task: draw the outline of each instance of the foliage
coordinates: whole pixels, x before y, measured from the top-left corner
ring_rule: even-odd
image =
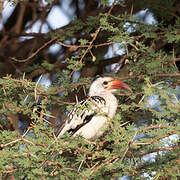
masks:
[[[116,1],[111,5],[106,1],[94,1],[90,0],[85,3],[86,8],[90,7],[81,19],[78,13],[68,25],[58,29],[50,31],[46,34],[40,33],[24,33],[23,29],[18,32],[16,25],[14,25],[15,33],[5,22],[6,30],[5,34],[8,42],[3,44],[3,31],[0,35],[0,45],[2,49],[0,67],[1,71],[0,86],[0,175],[2,179],[12,178],[18,179],[114,179],[127,175],[135,179],[143,179],[147,175],[155,179],[178,179],[180,166],[179,136],[180,124],[179,80],[178,65],[180,44],[179,25],[180,19],[175,7],[180,3],[176,0],[170,1],[166,0],[163,6],[160,0],[152,1],[138,1],[125,0],[123,4]],[[133,90],[133,94],[116,93],[119,103],[117,115],[111,121],[103,137],[92,142],[87,141],[81,137],[71,137],[67,132],[61,139],[56,139],[54,132],[58,123],[57,119],[62,120],[66,115],[67,109],[72,109],[75,102],[75,93],[80,97],[84,96],[84,89],[88,89],[91,81],[95,75],[105,72],[108,66],[116,63],[116,67],[108,71],[109,74],[125,81]],[[19,4],[27,8],[31,8],[25,3],[36,4],[37,18],[39,13],[44,13],[57,4],[53,1],[46,1],[49,5],[42,7],[38,1],[23,1],[19,2],[11,1],[17,4],[16,9]],[[156,24],[148,24],[133,15],[139,11],[148,8],[147,13],[152,13],[157,20]],[[52,81],[52,85],[47,89],[33,80],[44,74]],[[123,49],[125,53],[121,55],[115,52],[112,58],[104,59],[108,49],[117,47],[121,50]],[[55,43],[61,44],[60,54],[50,54],[46,48]],[[25,35],[34,37],[32,39],[22,42],[17,39]],[[81,75],[79,79],[72,79],[77,71]],[[156,106],[152,106],[151,100],[156,97]],[[36,19],[29,19],[27,25],[31,20],[32,24]],[[169,10],[167,15],[163,9]],[[95,5],[96,12],[92,10]],[[22,22],[22,28],[26,27]],[[120,64],[122,69],[118,70]],[[7,47],[10,52],[7,54]]]

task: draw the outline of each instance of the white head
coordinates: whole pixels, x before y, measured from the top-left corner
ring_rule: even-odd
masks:
[[[128,85],[117,79],[115,79],[111,77],[100,77],[96,79],[91,85],[89,91],[89,95],[91,96],[98,95],[102,93],[109,92],[111,93],[117,91],[115,90],[121,89],[132,92],[132,91],[129,87]]]

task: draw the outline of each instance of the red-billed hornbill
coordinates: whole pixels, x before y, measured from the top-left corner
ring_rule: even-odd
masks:
[[[128,91],[132,92],[132,91],[128,86],[128,85],[124,83],[117,79],[115,79],[111,77],[99,77],[92,83],[90,87],[88,96],[75,105],[74,109],[67,115],[57,133],[57,138],[61,137],[66,131],[74,135],[72,136],[79,135],[89,140],[93,140],[101,136],[105,130],[106,127],[108,123],[108,120],[114,117],[118,105],[116,97],[112,94],[114,92],[119,89],[127,90]]]

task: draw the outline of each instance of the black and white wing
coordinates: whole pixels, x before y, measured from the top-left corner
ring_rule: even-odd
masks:
[[[98,113],[102,113],[104,112],[103,109],[104,108],[106,104],[105,99],[99,96],[87,96],[77,104],[75,105],[74,109],[70,111],[70,112],[64,120],[61,125],[56,134],[58,138],[64,134],[66,132],[68,132],[72,134],[76,133],[78,130],[89,122],[91,121],[92,117],[96,115]]]

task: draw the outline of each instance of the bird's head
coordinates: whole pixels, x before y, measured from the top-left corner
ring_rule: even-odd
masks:
[[[132,92],[131,88],[126,84],[119,80],[111,77],[100,77],[98,78],[91,84],[89,93],[91,93],[88,95],[92,96],[90,95],[95,95],[96,93],[105,91],[114,92],[117,90],[124,90]]]

